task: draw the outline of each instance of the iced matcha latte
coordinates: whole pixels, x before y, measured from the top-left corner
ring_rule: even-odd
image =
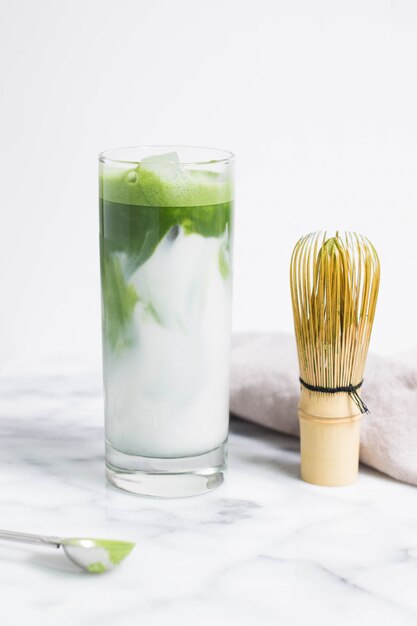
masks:
[[[107,471],[109,479],[121,488],[148,495],[175,496],[203,492],[220,484],[223,479],[228,428],[229,364],[231,309],[231,238],[233,193],[232,184],[233,155],[222,151],[188,148],[159,148],[130,148],[104,152],[100,158],[100,237]]]

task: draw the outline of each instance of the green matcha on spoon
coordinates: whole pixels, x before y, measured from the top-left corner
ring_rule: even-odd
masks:
[[[114,540],[83,538],[69,538],[49,537],[35,534],[31,534],[4,530],[0,530],[0,540],[4,540],[17,542],[51,546],[58,548],[62,546],[66,554],[73,562],[84,570],[90,573],[103,573],[113,569],[123,561],[134,548],[136,544],[128,542]]]

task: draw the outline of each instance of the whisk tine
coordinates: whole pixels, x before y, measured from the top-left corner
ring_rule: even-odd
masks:
[[[339,233],[333,238],[319,232],[302,237],[295,246],[291,261],[291,291],[301,378],[316,386],[334,387],[358,384],[362,380],[374,317],[379,287],[379,260],[375,249],[368,239],[355,233]]]

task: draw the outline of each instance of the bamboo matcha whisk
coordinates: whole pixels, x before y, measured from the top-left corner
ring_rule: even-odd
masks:
[[[358,234],[347,232],[341,235],[337,232],[335,237],[327,237],[326,233],[313,233],[301,238],[295,247],[292,255],[290,271],[291,293],[300,372],[301,394],[299,409],[301,446],[301,478],[308,482],[320,485],[345,485],[356,481],[359,459],[360,417],[368,411],[360,397],[360,393],[375,311],[379,286],[380,270],[378,255],[369,240]]]

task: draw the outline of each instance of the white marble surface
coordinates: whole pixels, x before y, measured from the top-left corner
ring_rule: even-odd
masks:
[[[137,548],[118,570],[100,577],[79,573],[59,550],[0,543],[0,602],[3,626],[30,624],[62,626],[146,624],[155,625],[195,624],[199,626],[346,625],[411,626],[417,624],[417,499],[415,489],[362,467],[357,485],[341,489],[313,487],[298,480],[299,451],[297,441],[239,421],[232,421],[228,481],[209,495],[179,500],[144,499],[119,492],[104,480],[102,410],[99,379],[85,376],[23,377],[0,378],[0,528],[55,534],[102,536],[137,541]]]

